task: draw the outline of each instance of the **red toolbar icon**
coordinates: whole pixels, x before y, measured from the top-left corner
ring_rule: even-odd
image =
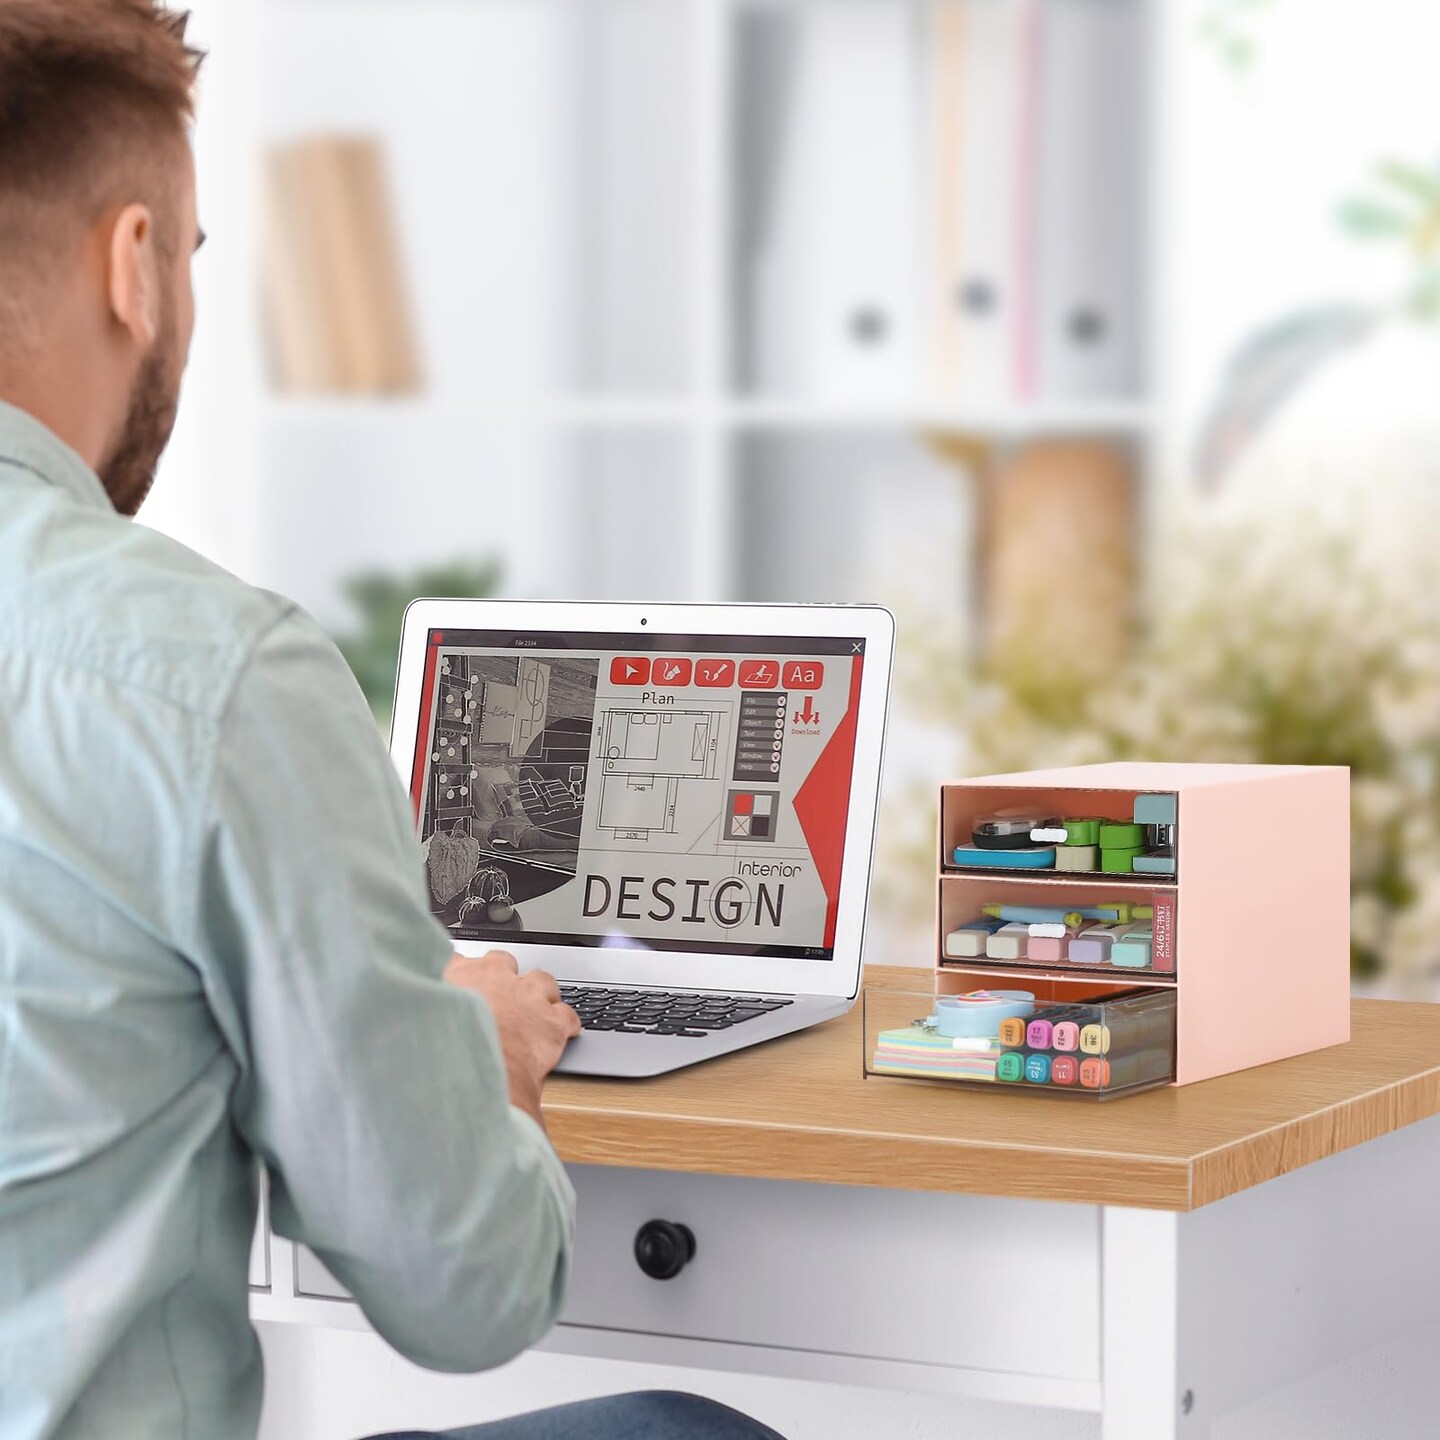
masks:
[[[612,659],[610,678],[612,685],[640,686],[647,684],[650,678],[651,662],[649,657],[637,657],[621,656]]]
[[[730,688],[736,684],[736,663],[732,660],[702,660],[696,662],[695,679],[696,685],[705,688]]]
[[[689,658],[680,659],[663,656],[654,659],[651,676],[652,683],[657,686],[687,686],[691,683],[693,663]]]
[[[748,660],[739,666],[739,686],[744,689],[757,689],[764,690],[777,688],[780,668],[778,662],[771,660]]]
[[[822,662],[814,661],[794,661],[785,664],[782,685],[788,690],[817,690],[822,687],[824,680],[824,666]]]

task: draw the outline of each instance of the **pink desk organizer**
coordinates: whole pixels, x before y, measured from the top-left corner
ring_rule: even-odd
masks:
[[[1173,987],[1176,994],[1175,1084],[1185,1084],[1349,1041],[1349,773],[1344,768],[1144,763],[1114,763],[977,778],[941,787],[937,992],[950,995],[1022,980],[1043,1001],[1076,1001],[1148,985]],[[1040,963],[946,960],[945,935],[966,917],[981,889],[1008,903],[1055,905],[1063,892],[1141,901],[1147,893],[1175,896],[1174,973],[1085,972]],[[1130,820],[1137,794],[1174,794],[1177,798],[1175,876],[999,871],[986,875],[954,865],[955,846],[968,843],[976,817],[1021,804],[1059,815]]]

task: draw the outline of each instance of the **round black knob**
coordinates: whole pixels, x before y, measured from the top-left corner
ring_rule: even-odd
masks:
[[[657,1219],[646,1222],[637,1233],[634,1245],[634,1253],[639,1266],[646,1275],[655,1280],[667,1280],[676,1277],[695,1256],[696,1244],[693,1232],[684,1224]]]

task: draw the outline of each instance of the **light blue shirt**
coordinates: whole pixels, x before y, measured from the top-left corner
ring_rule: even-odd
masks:
[[[263,1388],[258,1348],[247,1318],[247,1269],[261,1159],[269,1171],[275,1230],[311,1246],[350,1288],[379,1332],[407,1357],[434,1368],[474,1370],[505,1362],[552,1324],[568,1278],[575,1195],[541,1129],[510,1104],[492,1017],[485,1002],[438,979],[452,949],[427,907],[421,860],[407,802],[357,687],[333,646],[293,604],[247,586],[168,539],[117,515],[87,465],[28,415],[0,403],[0,1440],[252,1440]]]

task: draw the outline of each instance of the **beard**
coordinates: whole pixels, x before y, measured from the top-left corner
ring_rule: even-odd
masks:
[[[173,362],[174,325],[165,324],[157,341],[143,361],[133,389],[124,426],[116,446],[100,467],[99,476],[116,510],[126,518],[134,518],[152,488],[158,463],[171,437],[177,419],[179,392],[179,366]]]

